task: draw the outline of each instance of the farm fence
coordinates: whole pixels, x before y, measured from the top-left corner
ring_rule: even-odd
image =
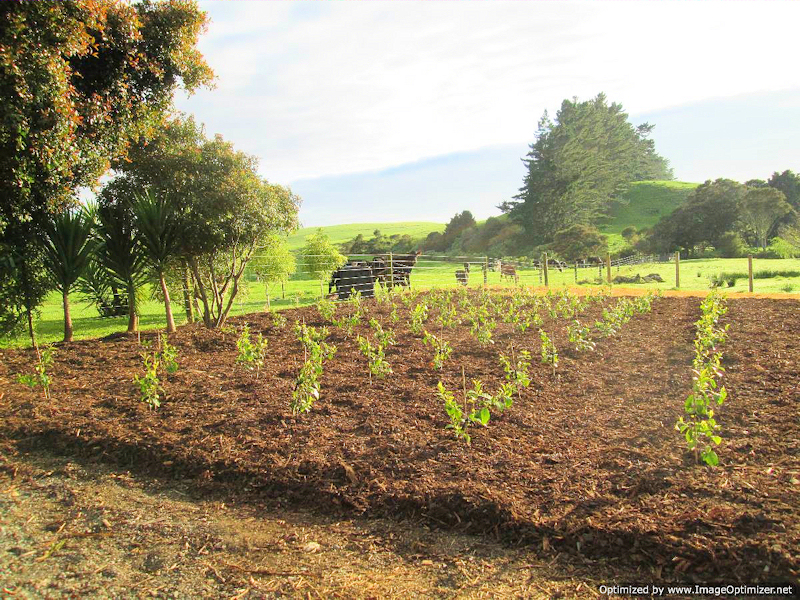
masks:
[[[416,262],[409,261],[410,254],[383,253],[346,255],[348,266],[332,276],[321,279],[309,273],[319,256],[297,256],[295,273],[283,280],[265,283],[264,276],[269,274],[269,256],[261,255],[247,266],[242,283],[246,291],[236,302],[251,305],[262,297],[268,309],[275,300],[281,303],[307,304],[338,290],[340,297],[347,297],[353,291],[383,290],[393,286],[426,289],[463,286],[470,288],[488,286],[544,286],[557,287],[581,285],[616,285],[638,287],[707,290],[713,285],[733,286],[738,281],[740,286],[749,279],[749,291],[753,291],[753,259],[737,259],[732,266],[736,271],[723,277],[695,261],[682,264],[678,255],[635,255],[611,260],[609,256],[602,260],[598,259],[568,263],[550,259],[514,259],[504,260],[472,255],[455,256],[428,254],[418,255]]]

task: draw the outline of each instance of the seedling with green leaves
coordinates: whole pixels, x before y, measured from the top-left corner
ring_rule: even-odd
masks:
[[[257,379],[263,364],[268,344],[268,340],[263,337],[263,334],[259,333],[254,343],[251,339],[249,325],[245,325],[242,330],[237,342],[238,355],[236,359],[236,363],[241,364],[246,370],[255,370]]]
[[[50,400],[50,387],[52,382],[52,378],[48,371],[53,363],[54,352],[52,348],[48,347],[40,351],[37,345],[36,348],[37,360],[34,366],[35,374],[23,374],[17,375],[17,381],[33,389],[39,386],[43,387],[44,396],[46,400]]]
[[[422,303],[415,305],[411,312],[409,325],[411,330],[414,334],[419,334],[422,332],[424,323],[428,319],[429,309],[426,303]]]
[[[444,363],[450,356],[452,352],[452,348],[448,342],[441,337],[435,335],[430,333],[426,330],[424,334],[423,342],[426,346],[429,345],[434,349],[434,356],[431,365],[435,369],[440,371],[443,367]]]
[[[553,377],[555,375],[558,364],[558,354],[556,346],[544,330],[540,329],[539,332],[541,343],[541,359],[543,364],[548,364],[552,365],[553,373]]]
[[[567,326],[567,330],[569,342],[574,345],[576,351],[580,352],[587,351],[591,351],[595,350],[596,345],[591,339],[591,331],[589,326],[582,325],[579,320],[575,319],[572,324]]]
[[[370,378],[370,384],[371,386],[373,374],[377,379],[382,379],[393,372],[388,362],[386,361],[384,347],[381,343],[377,343],[374,345],[365,337],[358,336],[357,341],[361,352],[368,360],[368,366]]]
[[[335,355],[336,347],[323,341],[328,335],[327,329],[323,328],[318,330],[304,323],[295,322],[295,333],[298,339],[302,343],[304,351],[304,362],[298,375],[292,395],[290,406],[293,415],[304,412],[309,412],[313,406],[314,402],[320,398],[320,379],[323,373],[323,367],[324,361],[329,360]]]
[[[464,440],[467,444],[471,444],[471,437],[467,431],[470,426],[475,425],[487,426],[491,418],[491,410],[502,412],[513,405],[514,386],[510,383],[505,383],[500,386],[497,394],[492,395],[484,391],[480,380],[473,380],[473,388],[468,390],[466,386],[466,379],[462,368],[463,396],[463,407],[456,401],[454,393],[448,391],[441,381],[437,384],[439,398],[444,402],[445,410],[450,420],[446,428],[454,431],[456,438]]]
[[[712,445],[717,446],[721,443],[721,438],[716,433],[719,427],[714,417],[713,405],[722,405],[727,397],[727,388],[718,385],[717,381],[725,371],[721,366],[721,353],[717,348],[727,337],[728,323],[723,327],[719,326],[719,318],[727,312],[726,300],[714,290],[701,304],[702,316],[696,323],[695,356],[693,363],[693,388],[684,405],[685,416],[680,417],[674,427],[684,435],[689,450],[693,450],[696,464],[701,459],[710,466],[717,466],[719,459]]]
[[[531,382],[529,371],[531,359],[531,355],[529,351],[523,349],[519,354],[519,356],[515,356],[513,346],[511,347],[511,357],[500,352],[499,359],[505,371],[505,377],[509,384],[511,384],[514,390],[518,390],[521,388],[527,388]]]
[[[384,329],[379,321],[372,317],[369,321],[369,325],[374,330],[375,340],[384,347],[397,344],[394,332],[392,329]]]
[[[332,321],[334,316],[336,312],[336,305],[331,301],[327,299],[322,299],[317,303],[317,308],[321,317],[326,321]]]
[[[487,308],[483,306],[477,306],[470,315],[472,322],[470,332],[482,347],[495,343],[492,339],[492,333],[496,327],[496,323],[489,315]]]

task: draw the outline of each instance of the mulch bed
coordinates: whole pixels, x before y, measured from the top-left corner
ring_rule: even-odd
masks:
[[[480,349],[465,324],[444,333],[455,349],[441,374],[429,367],[432,351],[407,329],[408,308],[399,307],[398,344],[386,352],[394,374],[371,383],[356,341],[332,326],[329,340],[339,349],[322,376],[322,396],[309,414],[293,416],[288,405],[304,352],[291,330],[295,319],[323,325],[315,307],[283,312],[289,323],[278,329],[268,314],[231,319],[234,328],[246,324],[269,339],[269,356],[259,378],[235,364],[237,335],[186,325],[170,341],[179,348],[180,370],[167,380],[165,405],[155,412],[139,401],[132,377],[141,373],[141,348],[135,335],[79,342],[57,348],[51,402],[14,382],[14,374],[30,370],[31,350],[0,350],[0,439],[21,449],[42,448],[114,462],[166,476],[194,479],[198,485],[224,486],[241,492],[243,501],[252,493],[317,507],[322,511],[354,511],[383,516],[422,518],[428,523],[482,533],[537,548],[544,555],[565,554],[640,571],[651,579],[742,581],[795,580],[800,572],[800,372],[800,302],[792,300],[730,299],[729,338],[723,349],[729,400],[717,412],[723,438],[718,469],[697,466],[674,427],[691,387],[694,323],[700,315],[698,298],[666,298],[656,300],[651,313],[635,316],[616,337],[599,340],[596,352],[569,352],[564,320],[543,323],[561,353],[557,374],[538,361],[539,339],[535,327],[521,334],[499,321],[492,346]],[[497,354],[511,347],[533,352],[533,382],[511,408],[484,427],[472,427],[472,445],[454,439],[435,386],[440,379],[452,390],[461,389],[461,370],[493,392],[504,380]],[[368,301],[369,313],[387,322],[388,307]],[[590,324],[602,309],[594,304],[580,319]]]

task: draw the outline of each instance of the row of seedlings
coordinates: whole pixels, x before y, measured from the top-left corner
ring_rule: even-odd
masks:
[[[726,340],[729,324],[720,325],[719,320],[728,310],[725,298],[714,289],[701,303],[701,318],[696,322],[695,355],[693,362],[693,387],[684,404],[685,415],[680,417],[676,423],[675,428],[684,435],[688,447],[694,454],[695,462],[699,464],[700,459],[710,466],[717,466],[719,459],[711,444],[717,446],[722,442],[717,432],[719,426],[715,420],[713,406],[723,404],[727,397],[726,387],[718,385],[718,380],[722,377],[724,369],[721,365],[722,354],[718,347]]]

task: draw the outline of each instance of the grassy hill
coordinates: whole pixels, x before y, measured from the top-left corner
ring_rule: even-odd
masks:
[[[615,205],[606,224],[600,227],[601,232],[608,235],[610,248],[612,252],[626,244],[620,233],[627,227],[633,226],[639,229],[651,227],[663,217],[672,213],[699,184],[695,183],[668,181],[643,181],[631,183],[629,189],[620,198],[622,202]]]
[[[431,222],[396,222],[394,223],[362,223],[328,226],[321,228],[329,237],[332,243],[339,244],[351,240],[360,233],[367,239],[372,238],[374,230],[379,229],[384,235],[407,234],[414,238],[423,238],[433,231],[443,231],[446,224]],[[288,245],[291,250],[299,250],[305,243],[306,237],[315,233],[318,227],[304,227],[288,237]]]

